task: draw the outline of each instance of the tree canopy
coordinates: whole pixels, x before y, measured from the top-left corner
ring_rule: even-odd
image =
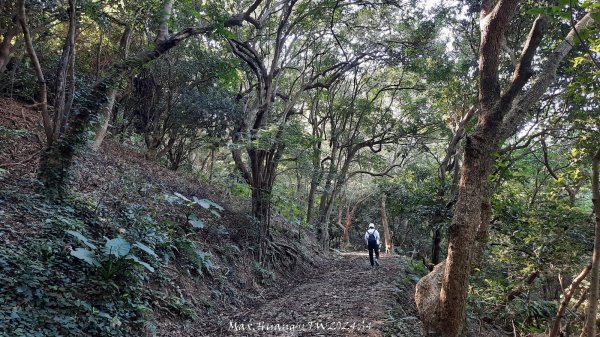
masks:
[[[389,253],[419,258],[430,271],[416,286],[416,305],[425,328],[446,337],[459,337],[469,328],[469,312],[494,325],[521,334],[548,331],[551,337],[562,331],[592,337],[596,334],[600,257],[600,192],[598,188],[598,163],[600,159],[600,5],[591,0],[542,1],[495,0],[442,2],[407,0],[374,1],[368,0],[202,0],[101,1],[93,0],[8,0],[0,2],[0,94],[38,111],[43,131],[39,136],[37,189],[56,204],[72,198],[78,160],[93,160],[108,147],[135,151],[147,160],[209,184],[248,204],[248,242],[262,271],[291,263],[303,250],[277,239],[277,231],[284,231],[303,243],[303,230],[314,234],[324,252],[362,248],[365,225],[372,221],[385,227],[385,246]],[[155,252],[140,242],[108,242],[129,247],[121,256],[104,255],[80,234],[72,234],[91,249],[74,256],[99,267],[107,259],[126,257],[130,248]],[[181,196],[219,215],[219,205]],[[18,177],[9,160],[0,170],[0,177]],[[202,218],[185,216],[194,227],[203,228]],[[177,247],[194,251],[195,243],[186,242]],[[1,128],[0,137],[20,137]],[[146,269],[155,269],[131,254]]]

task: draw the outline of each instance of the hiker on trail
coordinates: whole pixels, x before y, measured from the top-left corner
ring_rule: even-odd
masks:
[[[369,227],[364,236],[365,241],[368,246],[369,253],[370,263],[372,267],[375,265],[379,266],[378,257],[379,259],[379,253],[380,237],[379,232],[375,229],[375,225],[370,222]],[[373,251],[375,251],[375,260],[373,257]]]

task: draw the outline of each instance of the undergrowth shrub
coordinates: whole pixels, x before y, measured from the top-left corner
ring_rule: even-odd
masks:
[[[10,204],[17,208],[10,211],[19,214],[28,214],[27,227],[21,230],[28,233],[18,233],[6,225],[0,227],[0,280],[0,336],[128,336],[153,335],[157,328],[152,320],[154,299],[164,296],[152,290],[147,286],[150,277],[160,273],[160,278],[169,278],[157,268],[156,273],[151,273],[159,264],[160,260],[155,252],[156,240],[137,241],[137,232],[121,233],[117,222],[106,223],[106,219],[99,219],[93,205],[77,200],[68,200],[71,205],[51,203],[39,195],[25,195],[0,192],[0,204]],[[6,234],[12,231],[20,238],[18,243],[8,241]],[[106,235],[118,235],[112,239],[99,239]]]

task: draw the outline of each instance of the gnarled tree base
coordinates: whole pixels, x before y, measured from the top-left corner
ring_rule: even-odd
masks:
[[[441,323],[438,318],[439,302],[440,293],[445,269],[445,260],[435,266],[431,272],[425,276],[417,283],[415,293],[415,302],[419,316],[424,326],[424,335],[427,336],[431,333],[441,333]]]

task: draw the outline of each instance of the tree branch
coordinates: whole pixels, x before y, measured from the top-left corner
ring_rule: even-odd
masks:
[[[479,95],[481,105],[486,111],[497,103],[500,97],[500,89],[498,67],[499,69],[499,55],[502,48],[502,39],[506,30],[519,2],[518,0],[499,0],[488,14],[486,7],[490,5],[490,1],[484,1],[480,23],[481,37],[479,67],[480,78],[479,85]]]
[[[524,46],[518,63],[515,69],[510,87],[502,97],[501,102],[501,108],[503,110],[509,106],[524,86],[534,73],[531,66],[532,62],[545,31],[547,24],[547,16],[539,15],[534,22],[529,33],[527,40]]]
[[[579,20],[575,26],[555,49],[546,61],[542,64],[532,85],[529,89],[519,94],[514,100],[511,108],[504,117],[499,139],[502,141],[513,135],[519,129],[526,119],[529,110],[544,94],[549,86],[553,83],[556,77],[557,70],[561,62],[572,49],[576,30],[580,30],[593,23],[592,12],[589,12]]]
[[[379,177],[384,176],[392,178],[392,176],[388,173],[391,171],[395,168],[403,166],[404,163],[398,163],[400,164],[395,164],[390,166],[384,171],[376,173],[364,170],[354,171],[348,174],[348,177],[346,178],[346,182],[350,180],[353,176],[360,174],[365,174],[369,175],[373,177]]]

